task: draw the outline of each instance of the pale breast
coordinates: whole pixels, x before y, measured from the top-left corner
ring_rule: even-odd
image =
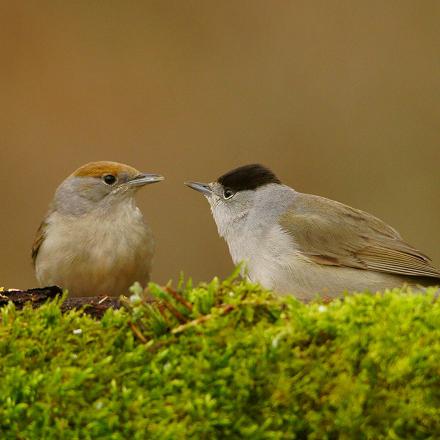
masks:
[[[135,207],[131,210],[122,210],[109,216],[98,216],[90,214],[76,217],[64,216],[54,213],[49,218],[45,239],[39,251],[36,262],[36,275],[41,285],[55,284],[68,289],[72,296],[108,295],[116,296],[127,292],[128,287],[136,281],[145,284],[149,279],[154,246],[151,231],[143,221],[140,211]]]

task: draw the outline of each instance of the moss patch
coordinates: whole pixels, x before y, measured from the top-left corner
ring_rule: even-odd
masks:
[[[11,304],[1,310],[0,338],[0,439],[182,439],[186,438],[217,439],[232,438],[277,439],[304,438],[317,439],[440,438],[440,305],[431,289],[426,295],[412,294],[397,290],[380,295],[358,294],[327,304],[317,302],[305,305],[292,298],[277,298],[257,286],[231,278],[221,283],[216,279],[208,284],[179,286],[175,291],[151,285],[149,291],[162,300],[157,307],[142,302],[139,287],[123,311],[108,310],[100,322],[78,312],[61,313],[58,300],[34,310],[27,306],[18,312]]]

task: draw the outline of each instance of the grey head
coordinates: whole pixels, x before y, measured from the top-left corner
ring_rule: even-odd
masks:
[[[121,163],[105,161],[87,163],[79,168],[62,182],[56,191],[51,209],[67,215],[82,215],[98,209],[112,209],[120,203],[133,200],[134,195],[142,186],[160,181],[164,179],[161,175],[155,174],[143,173],[132,167]]]
[[[232,170],[222,175],[215,181],[210,183],[190,182],[184,183],[189,187],[202,193],[207,199],[211,207],[212,213],[217,225],[220,236],[225,237],[249,216],[250,212],[261,207],[263,217],[279,214],[280,204],[278,195],[286,190],[290,193],[294,191],[283,185],[278,177],[268,168],[260,164],[249,164]]]

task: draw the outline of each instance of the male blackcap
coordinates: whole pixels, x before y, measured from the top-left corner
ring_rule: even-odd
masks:
[[[266,167],[256,164],[252,164],[235,169],[225,174],[212,183],[187,182],[186,185],[202,193],[208,200],[220,236],[226,240],[234,263],[245,262],[248,276],[251,280],[279,293],[290,293],[301,299],[310,299],[318,293],[332,297],[345,291],[376,291],[403,285],[436,285],[440,283],[440,271],[432,266],[429,258],[402,240],[398,232],[379,219],[367,213],[335,201],[318,196],[300,193],[285,185]]]
[[[108,295],[115,296],[126,293],[129,287],[136,281],[144,284],[149,280],[154,247],[152,234],[135,202],[134,195],[140,187],[163,180],[162,176],[155,174],[145,174],[127,165],[114,162],[103,161],[89,163],[81,167],[63,181],[57,189],[47,215],[39,227],[32,250],[32,255],[37,279],[41,285],[58,285],[69,290],[70,295],[77,296]]]

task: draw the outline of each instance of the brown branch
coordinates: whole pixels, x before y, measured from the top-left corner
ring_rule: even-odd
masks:
[[[31,303],[33,307],[39,307],[49,300],[54,300],[57,296],[62,297],[62,289],[57,286],[48,286],[50,287],[27,289],[29,290],[7,290],[0,292],[0,307],[6,306],[11,301],[17,309],[22,309],[26,303]],[[101,318],[108,308],[119,309],[121,306],[119,299],[114,297],[102,296],[94,296],[90,297],[67,297],[61,305],[62,312],[66,312],[73,310],[84,309],[84,312],[95,318]]]

